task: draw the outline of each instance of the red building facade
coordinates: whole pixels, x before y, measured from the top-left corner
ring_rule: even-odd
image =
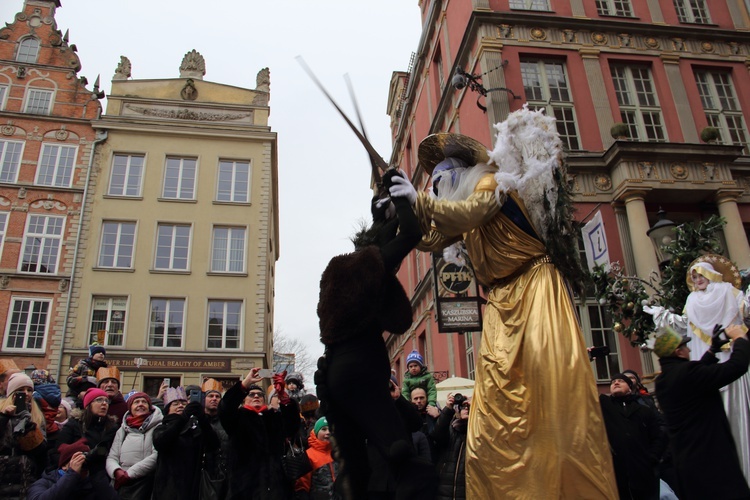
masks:
[[[675,223],[699,220],[717,214],[728,220],[722,236],[727,256],[742,269],[750,268],[750,169],[748,121],[750,117],[750,15],[742,2],[695,0],[475,0],[469,1],[427,0],[420,2],[424,30],[409,73],[393,73],[389,102],[394,147],[391,162],[404,168],[418,189],[426,189],[431,182],[415,158],[420,140],[432,133],[448,131],[472,136],[492,149],[495,124],[526,104],[555,116],[567,153],[569,180],[574,191],[578,220],[586,220],[598,210],[603,218],[611,262],[619,261],[628,273],[645,278],[658,269],[656,250],[646,233],[662,207]],[[393,364],[399,372],[405,371],[405,357],[413,349],[419,349],[438,380],[453,375],[472,378],[481,332],[460,334],[438,333],[430,255],[416,251],[402,267],[400,279],[412,296],[415,321],[407,335],[387,338]],[[647,375],[655,371],[653,359],[613,332],[611,322],[590,292],[577,299],[586,345],[609,345],[612,354],[592,365],[598,382],[604,384],[615,373],[630,368]],[[453,85],[455,75],[464,72],[489,91],[485,97],[465,84]],[[700,135],[709,127],[719,138],[704,143]]]
[[[45,368],[58,376],[63,333],[70,309],[70,283],[78,244],[83,200],[97,137],[90,122],[100,115],[102,92],[86,90],[86,78],[77,76],[81,66],[75,47],[58,28],[55,21],[55,10],[61,6],[59,0],[25,0],[21,11],[0,30],[0,323],[3,333],[0,342],[0,356],[13,358],[21,369]]]

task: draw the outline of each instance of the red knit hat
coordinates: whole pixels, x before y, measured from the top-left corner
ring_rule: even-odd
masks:
[[[59,456],[58,467],[61,468],[65,465],[69,463],[73,455],[77,452],[87,452],[91,449],[87,446],[85,438],[82,438],[70,444],[61,444],[58,448]]]
[[[106,392],[100,389],[96,388],[92,388],[86,392],[83,400],[84,404],[84,408],[87,408],[92,401],[97,398],[102,396],[108,398],[108,396]]]
[[[128,412],[132,412],[132,406],[134,402],[137,398],[144,398],[148,402],[149,410],[153,410],[152,402],[150,396],[144,392],[136,392],[128,396],[127,402]]]

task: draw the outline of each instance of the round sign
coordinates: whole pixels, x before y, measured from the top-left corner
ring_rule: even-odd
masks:
[[[458,294],[466,292],[470,286],[474,276],[472,270],[468,267],[451,263],[447,263],[440,268],[439,277],[439,281],[443,288],[449,292],[454,294]]]

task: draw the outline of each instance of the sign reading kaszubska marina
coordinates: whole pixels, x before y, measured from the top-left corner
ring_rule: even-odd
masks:
[[[438,327],[438,331],[442,333],[459,333],[482,330],[481,304],[485,301],[479,296],[473,271],[469,266],[445,262],[439,255],[433,254],[433,266]],[[467,293],[470,289],[473,283],[475,292],[471,297]]]

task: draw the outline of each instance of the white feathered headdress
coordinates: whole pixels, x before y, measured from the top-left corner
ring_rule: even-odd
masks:
[[[547,243],[549,231],[555,219],[558,193],[558,184],[555,178],[555,171],[561,167],[562,143],[557,131],[554,118],[545,115],[542,110],[532,111],[525,104],[523,109],[511,113],[506,120],[494,126],[498,133],[494,149],[489,153],[491,161],[499,166],[499,171],[494,175],[498,185],[498,195],[516,190],[523,201],[529,213],[533,225],[545,244]]]

